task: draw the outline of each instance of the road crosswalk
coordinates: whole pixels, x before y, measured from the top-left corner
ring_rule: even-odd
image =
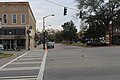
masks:
[[[0,80],[37,80],[38,74],[40,70],[40,68],[43,58],[45,52],[40,50],[33,50],[35,51],[30,51],[20,56],[6,64],[0,67]]]

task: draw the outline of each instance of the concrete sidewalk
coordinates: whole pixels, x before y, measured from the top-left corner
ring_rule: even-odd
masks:
[[[39,45],[35,48],[31,50],[43,50],[43,45],[41,44],[42,45]]]

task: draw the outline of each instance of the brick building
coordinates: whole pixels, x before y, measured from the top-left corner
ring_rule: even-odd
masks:
[[[4,48],[7,50],[25,49],[30,49],[34,48],[35,44],[35,40],[33,39],[35,39],[36,25],[36,21],[32,11],[28,2],[0,2],[0,44],[3,44]]]

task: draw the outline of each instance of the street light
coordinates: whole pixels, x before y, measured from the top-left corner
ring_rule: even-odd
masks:
[[[28,39],[28,50],[30,50],[30,35],[28,35],[32,32],[28,29],[27,31]]]
[[[109,45],[113,45],[112,44],[113,32],[112,21],[110,21],[109,24]]]
[[[48,15],[44,17],[43,18],[43,50],[45,50],[45,18],[52,16],[56,16],[53,14],[49,14],[51,15]]]

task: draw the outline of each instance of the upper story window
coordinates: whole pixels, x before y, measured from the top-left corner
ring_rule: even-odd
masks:
[[[16,24],[17,22],[17,15],[15,14],[13,14],[12,17],[13,24]]]
[[[26,23],[26,14],[21,14],[21,23],[24,24]]]
[[[3,14],[2,19],[2,21],[5,25],[7,22],[7,14]]]

